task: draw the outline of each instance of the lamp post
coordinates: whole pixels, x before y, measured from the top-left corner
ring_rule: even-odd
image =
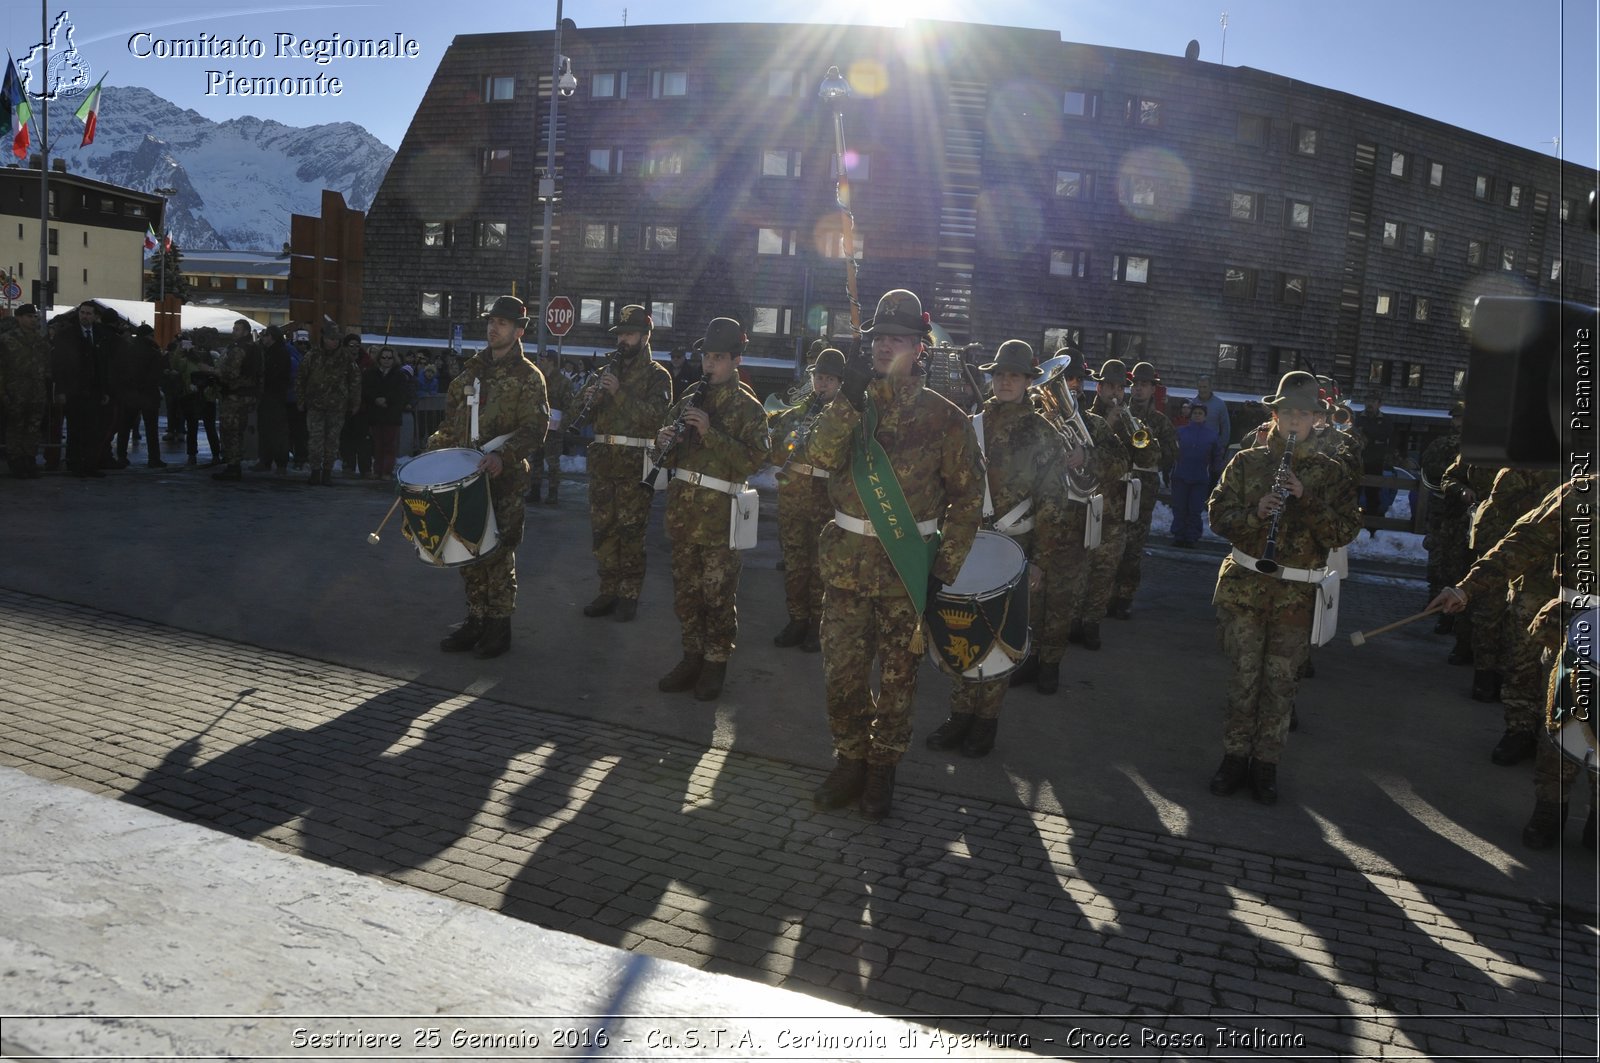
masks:
[[[538,317],[537,340],[538,356],[543,354],[548,337],[546,310],[550,296],[551,235],[555,194],[555,164],[556,134],[559,99],[574,96],[577,86],[569,58],[561,54],[562,0],[557,0],[553,51],[554,55],[547,136],[547,163],[543,176],[539,177],[538,194],[543,203],[539,302],[535,311]]]
[[[162,196],[163,200],[162,218],[163,222],[162,238],[157,248],[160,266],[159,281],[159,300],[164,301],[166,274],[168,267],[168,245],[167,235],[169,231],[167,210],[168,212],[169,197],[177,193],[177,188],[168,186],[162,186],[152,190],[157,194]]]
[[[835,154],[835,196],[841,217],[841,236],[840,247],[844,260],[853,339],[859,348],[861,319],[857,285],[857,271],[854,253],[854,219],[849,207],[849,192],[843,120],[843,101],[850,96],[849,84],[837,66],[830,66],[819,88],[819,96],[830,104],[834,110]]]

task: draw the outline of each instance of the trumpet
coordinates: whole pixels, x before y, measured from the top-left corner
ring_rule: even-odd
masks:
[[[777,470],[781,474],[787,469],[795,454],[803,448],[816,422],[828,403],[813,393],[806,401],[809,406],[799,423],[788,434],[786,441],[786,455],[783,465]]]
[[[1331,417],[1332,422],[1337,426],[1348,426],[1351,422],[1352,418],[1352,414],[1348,406],[1340,404],[1335,404]]]
[[[1094,448],[1093,438],[1066,383],[1065,372],[1071,362],[1070,355],[1060,355],[1041,363],[1044,376],[1029,387],[1037,409],[1062,433],[1071,447],[1081,447],[1086,452]],[[1076,470],[1068,468],[1065,474],[1070,487],[1085,495],[1094,493],[1099,483],[1086,469]]]
[[[1146,425],[1134,415],[1125,403],[1120,401],[1113,404],[1119,422],[1128,438],[1129,443],[1136,449],[1145,449],[1151,444],[1152,439]]]

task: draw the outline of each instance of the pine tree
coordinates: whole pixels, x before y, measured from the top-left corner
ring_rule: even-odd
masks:
[[[162,275],[166,274],[164,293],[176,296],[185,304],[189,298],[189,287],[181,269],[182,253],[175,241],[164,251],[158,248],[151,266],[151,274],[147,280],[144,295],[146,300],[153,302],[159,298],[163,290]]]

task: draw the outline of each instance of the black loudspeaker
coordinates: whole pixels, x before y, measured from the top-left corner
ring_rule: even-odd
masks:
[[[1595,432],[1597,309],[1549,298],[1483,297],[1476,299],[1472,318],[1470,355],[1461,446],[1462,457],[1469,462],[1493,467],[1564,468],[1581,455],[1592,461]]]

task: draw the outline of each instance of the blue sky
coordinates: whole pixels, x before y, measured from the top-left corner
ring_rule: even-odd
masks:
[[[771,0],[759,6],[718,0],[568,0],[563,13],[580,27],[673,22],[805,22],[900,25],[912,16],[1054,30],[1069,40],[1180,55],[1190,38],[1200,41],[1202,60],[1249,66],[1380,101],[1535,150],[1562,154],[1569,160],[1600,166],[1597,150],[1597,33],[1595,0],[1322,0],[877,0]],[[547,29],[554,25],[555,2],[457,6],[426,0],[316,5],[226,0],[84,0],[64,5],[51,1],[47,14],[69,13],[81,58],[110,85],[140,85],[215,120],[249,114],[297,125],[346,120],[360,123],[394,148],[447,46],[455,33]],[[417,58],[337,60],[326,65],[273,55],[278,32],[298,38],[393,38],[397,33],[417,42]],[[297,99],[232,97],[208,78],[209,69],[249,76],[338,76],[343,93]],[[152,41],[201,36],[261,41],[268,55],[259,59],[140,57]],[[0,31],[18,61],[40,37],[40,7],[23,0],[0,12]],[[114,112],[102,111],[101,123],[115,122]],[[1228,11],[1226,39],[1219,18]]]

